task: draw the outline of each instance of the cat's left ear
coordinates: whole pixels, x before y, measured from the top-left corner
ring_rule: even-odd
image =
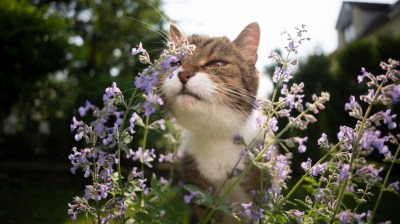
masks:
[[[174,43],[179,43],[177,42],[181,41],[185,39],[185,36],[183,34],[176,25],[171,23],[170,25],[169,36],[169,41],[172,41]]]
[[[260,39],[260,28],[257,22],[253,22],[245,27],[242,31],[234,41],[234,42],[238,48],[239,47],[242,51],[246,57],[246,59],[255,64],[257,60],[257,52]]]

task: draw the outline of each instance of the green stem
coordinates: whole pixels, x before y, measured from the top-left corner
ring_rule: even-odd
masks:
[[[174,164],[176,160],[177,148],[177,143],[174,143],[173,148],[173,156],[170,170],[169,177],[169,181],[172,185],[174,174]]]
[[[123,118],[119,131],[119,140],[121,140],[122,135],[124,131],[124,126],[128,116],[130,109],[131,111],[131,106],[136,95],[137,91],[136,87],[129,100],[128,104],[124,113]],[[118,155],[117,153],[118,160],[117,169],[119,182],[119,186],[121,190],[121,197],[124,197],[124,188],[122,172],[121,165],[121,156],[122,152],[120,144],[118,144]]]
[[[143,152],[144,152],[146,148],[148,132],[149,128],[149,117],[146,117],[144,131],[144,135],[142,145],[142,154],[140,155],[141,165],[141,178],[143,181],[145,177],[144,164]],[[141,194],[141,207],[144,207],[144,192],[142,189]]]
[[[378,210],[381,199],[387,183],[392,170],[395,162],[394,162],[398,156],[400,151],[400,144],[397,149],[393,159],[388,170],[384,180],[383,184],[381,188],[376,202],[372,213],[371,218],[369,221],[369,223],[372,223],[374,218],[375,218],[376,211]]]

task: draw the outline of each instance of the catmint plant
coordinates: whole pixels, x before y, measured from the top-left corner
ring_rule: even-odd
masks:
[[[234,142],[243,146],[237,165],[244,159],[249,161],[243,169],[234,168],[219,189],[206,189],[193,185],[185,185],[180,201],[187,204],[192,202],[208,207],[200,223],[210,223],[215,212],[222,212],[239,221],[253,223],[374,223],[384,191],[398,192],[400,188],[399,181],[390,182],[390,176],[394,166],[399,162],[400,149],[397,116],[392,110],[394,104],[398,104],[400,96],[398,61],[391,59],[379,65],[386,73],[374,76],[363,67],[357,79],[360,84],[366,84],[369,90],[362,96],[350,96],[343,108],[354,120],[354,126],[341,125],[337,133],[337,140],[329,139],[324,132],[316,142],[310,142],[304,131],[313,123],[317,122],[316,114],[325,108],[325,103],[331,99],[328,92],[312,95],[311,102],[305,102],[304,83],[292,83],[293,71],[298,62],[297,55],[303,42],[308,40],[304,24],[292,35],[286,31],[281,34],[287,36],[286,56],[273,51],[269,58],[276,64],[272,77],[275,88],[270,98],[259,99],[256,106],[256,120],[252,127],[258,130],[258,136],[247,145],[238,135]],[[154,119],[157,108],[164,103],[158,94],[156,86],[160,74],[175,75],[178,61],[195,50],[195,46],[185,41],[179,47],[169,42],[159,58],[153,61],[141,43],[131,50],[132,55],[139,57],[140,62],[148,66],[134,79],[135,89],[128,101],[115,82],[104,91],[102,108],[88,102],[78,109],[79,115],[72,118],[71,130],[77,142],[83,142],[82,147],[73,147],[69,159],[72,165],[71,170],[73,174],[81,172],[88,180],[82,195],[74,197],[69,206],[68,213],[74,222],[79,215],[94,223],[184,223],[185,217],[178,216],[172,205],[167,205],[170,198],[180,194],[174,184],[174,164],[180,156],[179,147],[179,128],[172,119]],[[225,204],[225,197],[255,166],[261,170],[259,190],[250,193],[259,199],[252,202]],[[295,154],[305,153],[309,144],[317,144],[324,156],[316,160],[308,158],[299,165],[304,173],[290,189],[289,182],[292,178],[292,159]],[[149,131],[163,132],[169,151],[160,153],[148,146]],[[145,169],[153,167],[157,163],[172,163],[167,177],[146,174]],[[301,186],[306,190],[306,195],[301,198],[294,198],[294,194]],[[121,165],[126,161],[134,166],[123,172]],[[373,203],[373,210],[363,210],[365,203]],[[370,157],[378,155],[382,163],[373,162]],[[144,136],[135,140],[139,127]]]
[[[172,167],[169,179],[162,177],[158,178],[154,175],[148,177],[145,173],[145,167],[152,167],[157,158],[155,150],[147,147],[147,137],[150,130],[166,131],[167,125],[165,119],[153,120],[149,117],[155,113],[157,105],[162,105],[163,101],[157,94],[156,85],[159,74],[168,72],[172,75],[176,67],[171,67],[171,62],[181,59],[195,50],[195,46],[185,41],[182,46],[176,47],[173,43],[169,43],[167,49],[163,51],[157,60],[151,61],[150,56],[140,43],[131,51],[132,55],[139,55],[140,62],[148,66],[135,79],[134,83],[136,88],[127,102],[122,92],[115,83],[106,89],[103,98],[103,106],[99,108],[88,101],[78,110],[81,118],[92,115],[93,121],[87,123],[74,116],[72,120],[71,131],[75,133],[76,142],[83,141],[85,146],[80,149],[73,147],[72,152],[68,157],[72,165],[71,172],[75,174],[82,169],[85,178],[90,179],[90,183],[85,186],[84,195],[74,197],[73,202],[68,204],[69,208],[68,213],[74,222],[81,213],[94,223],[121,223],[144,222],[151,220],[156,223],[163,223],[167,215],[164,202],[167,196],[173,195],[171,185],[173,177]],[[158,163],[174,163],[177,157],[177,136],[172,129],[175,125],[168,125],[169,131],[166,137],[170,142],[174,142],[173,150],[165,155],[159,155]],[[141,146],[132,145],[138,127],[144,128],[144,135]],[[130,160],[141,167],[134,166],[125,177],[122,172],[121,163]],[[143,92],[142,99],[135,106],[133,103],[139,91]]]

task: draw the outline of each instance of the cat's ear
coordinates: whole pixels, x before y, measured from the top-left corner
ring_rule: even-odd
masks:
[[[245,55],[246,59],[255,64],[257,60],[257,52],[260,39],[260,28],[257,22],[253,22],[245,27],[242,31],[234,41],[234,42],[238,48],[239,47]]]
[[[175,43],[179,43],[177,42],[181,41],[185,39],[185,36],[183,34],[175,24],[170,23],[169,36],[169,41],[171,41]]]

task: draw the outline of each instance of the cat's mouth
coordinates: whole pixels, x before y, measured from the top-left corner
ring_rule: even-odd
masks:
[[[182,88],[180,92],[179,91],[178,96],[189,96],[195,98],[197,100],[201,101],[202,99],[201,97],[194,93],[190,91],[186,88]]]

